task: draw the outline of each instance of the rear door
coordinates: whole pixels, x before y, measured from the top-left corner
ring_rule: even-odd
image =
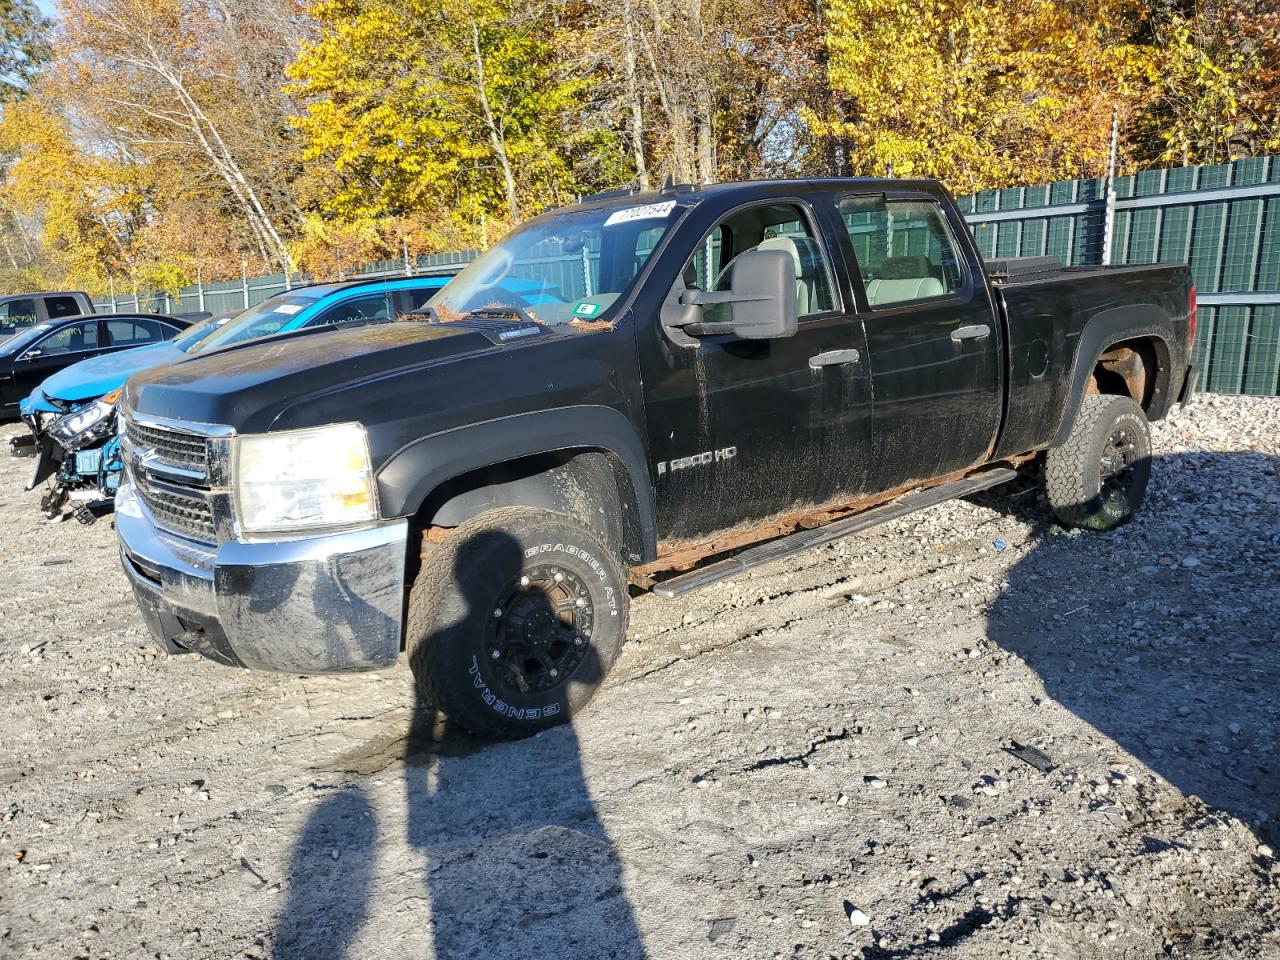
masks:
[[[869,489],[878,492],[960,471],[987,460],[1001,419],[1003,384],[998,325],[986,284],[962,232],[967,229],[949,207],[925,192],[847,194],[837,202],[868,342],[873,401]]]
[[[147,318],[109,317],[104,320],[109,335],[109,346],[112,351],[141,346],[167,339],[158,323]],[[173,329],[166,326],[166,330]]]

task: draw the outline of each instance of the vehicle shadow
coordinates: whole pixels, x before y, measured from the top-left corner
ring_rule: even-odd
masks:
[[[475,957],[492,960],[564,957],[576,960],[643,960],[646,952],[623,888],[620,862],[592,801],[573,725],[565,724],[517,742],[494,742],[472,736],[420,699],[403,743],[403,822],[379,824],[386,844],[397,847],[397,833],[421,861],[426,898],[399,898],[397,924],[426,932],[434,960]],[[367,913],[376,870],[371,869],[375,839],[374,819],[354,816],[367,801],[359,784],[341,791],[311,814],[295,848],[289,901],[277,924],[274,956],[291,960],[368,956],[351,946]],[[523,560],[518,543],[511,538],[492,555],[502,579],[518,580]],[[357,864],[344,881],[331,883],[330,848],[341,847],[341,861]],[[467,596],[469,609],[492,609],[492,597]],[[348,835],[335,841],[333,831],[345,829]],[[404,911],[421,912],[406,924]],[[447,627],[423,641],[435,643]]]
[[[1066,532],[1055,526],[1046,505],[1037,496],[989,494],[980,500],[1050,533],[1008,572],[1008,584],[988,613],[988,638],[1038,672],[1047,694],[1183,792],[1237,816],[1273,843],[1280,831],[1280,613],[1280,458],[1255,453],[1185,454],[1153,457],[1151,486],[1143,510],[1129,523],[1108,533]]]

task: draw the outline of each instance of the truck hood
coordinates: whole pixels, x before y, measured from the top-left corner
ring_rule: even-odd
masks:
[[[308,401],[334,391],[429,366],[462,355],[495,349],[522,325],[505,324],[502,331],[493,330],[491,324],[395,322],[353,327],[314,328],[185,358],[180,362],[131,376],[123,400],[125,408],[140,415],[231,426],[240,432],[268,431],[282,411],[306,407]],[[529,333],[530,339],[548,335],[543,327]]]
[[[67,402],[78,403],[96,399],[121,387],[127,378],[136,372],[182,359],[184,355],[178,348],[166,341],[134,348],[81,361],[47,378],[39,388],[45,396]]]

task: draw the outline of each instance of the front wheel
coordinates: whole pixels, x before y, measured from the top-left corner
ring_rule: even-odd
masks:
[[[625,577],[616,554],[606,548],[588,528],[568,516],[534,508],[512,507],[486,512],[459,525],[425,560],[410,592],[407,616],[407,641],[418,697],[476,735],[507,738],[522,737],[567,720],[586,705],[604,681],[626,635],[629,597]]]
[[[1109,530],[1127,522],[1137,512],[1144,498],[1151,467],[1151,445],[1149,425],[1142,408],[1128,396],[1092,395],[1083,398],[1070,432],[1064,443],[1048,451],[1045,466],[1045,485],[1047,498],[1059,520],[1069,526],[1098,530]]]

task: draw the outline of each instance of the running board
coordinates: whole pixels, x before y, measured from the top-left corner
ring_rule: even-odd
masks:
[[[842,538],[950,500],[966,496],[1012,480],[1018,475],[1014,469],[1001,467],[986,470],[958,480],[908,494],[894,501],[816,528],[801,530],[781,538],[761,544],[703,568],[693,570],[657,584],[652,591],[660,597],[670,599],[701,589],[759,566]]]

